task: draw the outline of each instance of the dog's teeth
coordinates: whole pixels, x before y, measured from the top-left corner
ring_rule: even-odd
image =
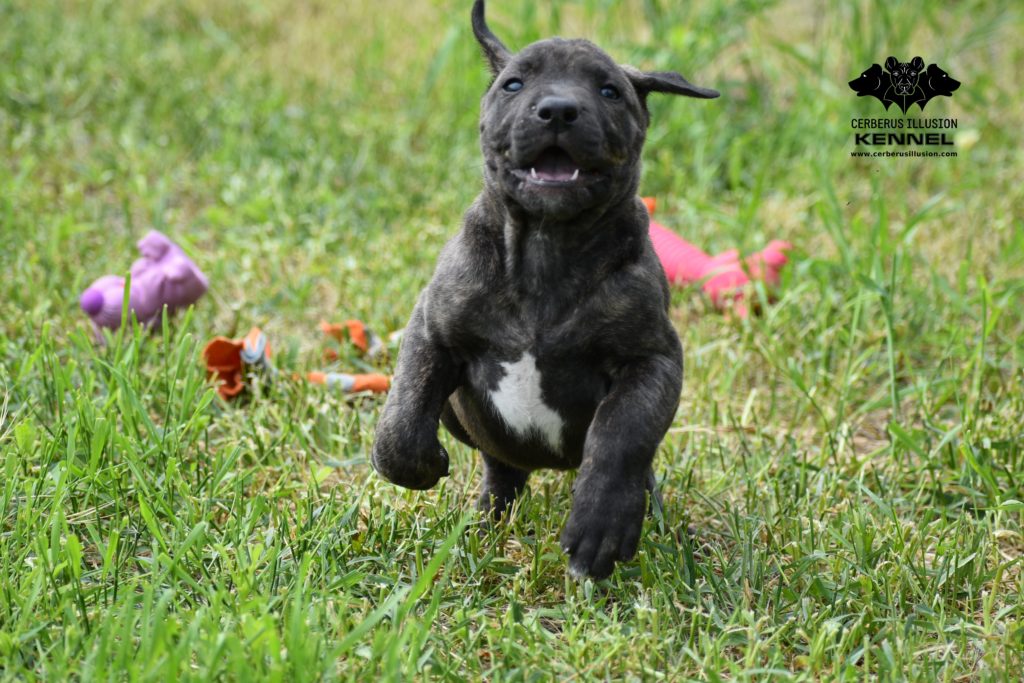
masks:
[[[531,177],[537,180],[538,176],[535,169],[536,168],[531,167]]]
[[[571,179],[573,181],[577,180],[579,176],[579,169],[575,169]]]

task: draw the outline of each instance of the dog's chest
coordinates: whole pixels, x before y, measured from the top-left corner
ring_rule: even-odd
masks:
[[[526,352],[516,361],[498,363],[503,373],[495,388],[489,394],[491,403],[510,429],[520,437],[540,436],[554,452],[561,450],[564,421],[558,413],[544,401],[541,373],[533,353]]]

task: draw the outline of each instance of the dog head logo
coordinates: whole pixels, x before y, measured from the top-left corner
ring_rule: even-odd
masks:
[[[953,78],[936,64],[931,64],[921,78],[920,84],[926,95],[929,99],[936,96],[951,96],[954,91],[960,87],[961,83]],[[924,102],[920,106],[924,109]]]
[[[886,61],[885,66],[890,75],[892,88],[896,96],[909,97],[918,94],[918,82],[920,74],[924,67],[924,63],[921,57],[915,57],[909,62],[901,62],[891,55]]]
[[[902,62],[891,55],[885,62],[885,69],[876,63],[866,70],[857,78],[849,82],[849,86],[860,96],[872,96],[879,100],[887,110],[894,103],[905,114],[914,103],[918,104],[923,112],[928,101],[937,96],[950,96],[961,84],[953,78],[936,64],[932,64],[925,70],[923,58],[916,56],[908,62]]]

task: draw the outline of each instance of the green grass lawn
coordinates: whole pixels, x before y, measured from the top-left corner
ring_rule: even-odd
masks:
[[[430,492],[403,491],[376,477],[367,461],[380,399],[347,399],[289,381],[255,386],[250,400],[226,406],[206,383],[198,352],[207,339],[263,326],[288,372],[324,368],[318,320],[362,319],[384,336],[402,327],[441,247],[482,184],[475,122],[487,75],[468,26],[470,1],[0,0],[0,678],[53,680],[572,679],[1020,680],[1024,671],[1024,146],[1022,7],[1014,2],[726,2],[490,0],[491,25],[513,48],[553,33],[591,37],[620,60],[653,69],[678,69],[697,84],[722,90],[721,100],[654,100],[642,191],[659,198],[658,219],[708,250],[755,250],[776,236],[798,245],[774,305],[747,322],[716,314],[696,289],[677,289],[671,310],[685,348],[686,378],[677,416],[655,462],[665,496],[664,515],[647,520],[638,556],[603,583],[570,581],[557,538],[569,512],[572,475],[540,473],[508,524],[487,530],[472,510],[480,472],[475,455],[443,432],[453,474]],[[130,330],[97,347],[76,300],[98,275],[125,271],[147,229],[162,229],[189,251],[212,280],[208,296],[157,334]],[[902,116],[852,92],[845,82],[890,54],[938,63],[964,84],[953,97],[934,100],[925,115],[957,118],[957,158],[853,158],[852,117]],[[345,355],[337,367],[365,369],[357,355]],[[376,367],[390,373],[397,346]]]

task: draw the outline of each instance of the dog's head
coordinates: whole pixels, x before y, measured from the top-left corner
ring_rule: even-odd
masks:
[[[617,202],[635,194],[640,176],[640,155],[649,120],[646,98],[652,91],[702,98],[718,97],[716,91],[695,86],[674,72],[645,72],[619,64],[590,41],[554,38],[537,42],[514,54],[491,32],[484,19],[484,0],[475,0],[471,24],[495,78],[483,99],[480,123],[481,144],[486,164],[486,184],[529,214],[563,221],[587,210]]]
[[[930,64],[927,69],[924,76],[929,90],[932,95],[951,96],[954,91],[960,87],[961,83],[953,78],[936,64]]]
[[[909,62],[901,62],[891,55],[886,61],[886,67],[891,76],[893,87],[897,95],[912,95],[916,90],[920,74],[924,67],[923,59],[917,55]]]
[[[856,92],[858,96],[881,96],[890,85],[890,79],[889,75],[885,73],[880,65],[875,63],[857,78],[849,82],[849,86]]]

